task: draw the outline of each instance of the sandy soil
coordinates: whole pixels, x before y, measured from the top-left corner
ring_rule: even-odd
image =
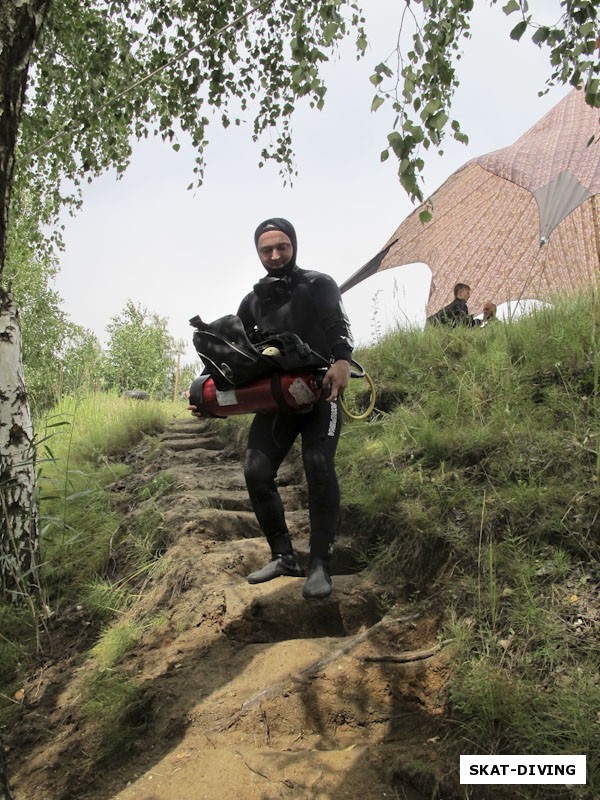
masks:
[[[379,587],[357,568],[352,542],[342,530],[335,549],[333,596],[321,601],[305,601],[301,594],[303,579],[285,578],[250,587],[244,576],[268,561],[268,549],[250,509],[237,452],[224,449],[206,422],[188,418],[174,421],[158,442],[145,443],[131,456],[134,474],[113,488],[122,495],[129,522],[152,507],[161,511],[165,548],[160,567],[137,582],[141,600],[125,617],[147,622],[142,638],[118,666],[143,685],[143,702],[137,712],[139,733],[133,744],[108,761],[99,757],[94,723],[81,714],[82,688],[91,667],[80,655],[96,638],[100,629],[77,608],[51,622],[52,652],[26,683],[17,721],[6,735],[14,800],[211,800],[233,797],[243,800],[375,800],[427,800],[465,797],[457,785],[458,757],[450,754],[443,712],[451,647],[437,647],[438,623],[435,614],[404,599],[401,587]],[[302,565],[306,566],[308,534],[304,484],[295,459],[280,474],[291,531]],[[174,481],[175,492],[143,499],[139,489],[166,474]],[[115,577],[126,568],[115,560]]]

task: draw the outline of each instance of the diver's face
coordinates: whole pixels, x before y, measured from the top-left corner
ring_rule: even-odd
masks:
[[[278,269],[284,267],[292,260],[293,254],[293,249],[292,242],[286,234],[280,231],[272,230],[261,234],[258,240],[257,249],[260,260],[264,267],[269,270]]]

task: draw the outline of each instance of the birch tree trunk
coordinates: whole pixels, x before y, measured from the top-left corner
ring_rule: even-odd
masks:
[[[38,593],[38,511],[33,427],[24,381],[21,354],[21,335],[17,309],[9,293],[0,289],[0,527],[2,534],[0,542],[0,587],[2,596],[16,602],[25,602]]]
[[[17,138],[27,83],[28,67],[37,36],[52,0],[1,0],[0,5],[0,596],[17,602],[23,600],[30,602],[38,587],[38,510],[32,422],[23,376],[20,327],[17,311],[9,291],[3,287],[2,278],[4,269],[11,190],[13,180]]]

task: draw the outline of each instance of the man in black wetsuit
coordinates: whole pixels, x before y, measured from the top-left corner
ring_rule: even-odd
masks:
[[[308,575],[303,588],[304,598],[324,598],[332,592],[332,585],[329,566],[339,512],[340,496],[334,459],[341,428],[342,414],[337,402],[340,393],[348,384],[353,343],[348,320],[344,311],[338,286],[330,276],[296,266],[297,243],[295,229],[286,219],[274,218],[259,224],[254,237],[258,255],[268,273],[241,302],[238,315],[247,331],[260,330],[263,334],[293,332],[331,364],[323,379],[324,392],[308,413],[261,412],[256,414],[251,425],[244,466],[245,479],[254,512],[271,550],[271,561],[264,567],[248,576],[247,581],[255,585],[282,576],[298,576],[302,574],[296,559],[286,523],[283,505],[275,483],[278,470],[299,434],[302,439],[302,456],[307,481],[310,524],[310,554]]]

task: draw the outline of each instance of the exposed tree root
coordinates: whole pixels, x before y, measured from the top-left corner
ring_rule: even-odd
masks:
[[[271,699],[290,691],[290,682],[296,689],[300,685],[307,685],[320,670],[334,661],[346,655],[385,626],[401,622],[408,622],[419,618],[420,614],[416,613],[397,618],[385,617],[365,631],[355,635],[346,641],[344,645],[325,656],[310,664],[296,675],[271,685],[267,687],[243,703],[239,710],[227,718],[219,721],[207,730],[211,732],[219,732],[229,729],[264,699]]]
[[[408,663],[429,658],[437,654],[444,647],[451,643],[454,639],[445,640],[430,648],[421,650],[405,651],[404,653],[375,656],[365,656],[362,660],[369,663]]]

